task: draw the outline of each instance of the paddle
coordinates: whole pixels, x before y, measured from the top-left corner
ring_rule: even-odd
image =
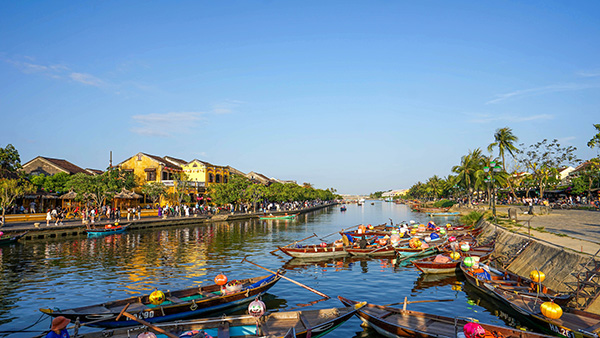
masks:
[[[388,248],[391,245],[384,245],[386,246],[382,246],[378,248],[367,253],[367,255],[369,255],[382,249]]]
[[[117,322],[122,315],[123,315],[133,320],[138,322],[143,325],[144,325],[157,332],[165,335],[171,338],[179,338],[179,336],[175,335],[164,330],[150,323],[138,318],[135,316],[127,312],[126,311],[130,304],[127,304],[121,311],[117,317],[116,320]]]
[[[283,275],[278,272],[275,272],[259,265],[246,259],[247,256],[243,258],[242,263],[245,261],[256,266],[269,272],[280,276],[280,277],[289,281],[308,290],[328,299],[331,298],[325,294],[298,282],[287,277]]]
[[[383,305],[381,306],[388,306],[404,304],[404,303],[409,304],[420,303],[439,302],[443,302],[454,301],[454,299],[443,299],[441,300],[427,300],[409,301],[405,301],[396,303],[392,303]]]
[[[357,225],[356,225],[349,228],[343,229],[340,231],[335,232],[325,236],[321,238],[318,239],[323,240],[324,240],[324,239],[333,235],[342,233],[347,230],[352,229],[361,225],[361,224]]]
[[[295,244],[302,241],[309,239],[313,237],[318,237],[314,232],[313,235],[310,236],[301,240],[297,241],[296,241],[285,246],[283,247],[287,247],[293,244]],[[272,254],[277,251],[280,250],[278,249],[280,248],[276,249],[270,252],[270,254]]]

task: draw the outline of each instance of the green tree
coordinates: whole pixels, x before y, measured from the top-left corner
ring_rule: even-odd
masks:
[[[192,186],[192,182],[189,181],[189,176],[184,172],[182,171],[174,175],[174,186],[173,193],[169,196],[177,205],[181,205],[183,203],[189,203],[190,199],[189,191]],[[181,214],[181,207],[179,211]]]
[[[457,173],[456,179],[456,183],[460,186],[464,188],[467,195],[469,205],[472,204],[472,196],[475,186],[476,179],[476,174],[482,167],[482,154],[481,149],[477,148],[461,158],[461,162],[459,165],[452,167],[452,172]]]
[[[587,144],[588,147],[593,148],[591,149],[598,148],[600,151],[600,124],[594,124],[594,126],[597,132]]]
[[[0,148],[0,178],[14,178],[18,177],[17,171],[22,168],[20,161],[20,156],[16,148],[12,144],[8,144],[5,148]]]
[[[13,205],[14,201],[19,197],[24,195],[35,191],[35,187],[29,182],[24,180],[16,179],[12,179],[0,178],[0,207],[2,210],[2,216],[0,220],[0,227],[5,224],[5,218],[6,210]]]
[[[499,152],[499,155],[502,160],[502,167],[504,172],[507,172],[506,167],[505,153],[508,152],[514,159],[519,150],[515,145],[518,139],[512,132],[511,128],[507,127],[497,129],[494,135],[494,139],[495,141],[488,146],[488,151],[493,152],[493,149],[497,147]],[[509,178],[506,182],[514,198],[516,199],[516,194]]]
[[[153,181],[145,184],[141,187],[141,192],[150,198],[150,199],[155,207],[158,204],[160,197],[166,195],[167,189],[164,184],[160,182]]]
[[[66,185],[66,189],[70,189],[77,193],[77,200],[89,202],[98,207],[105,205],[107,200],[111,200],[113,196],[123,189],[132,189],[135,185],[135,179],[132,173],[115,168],[111,168],[100,175],[89,175],[82,173],[78,173],[72,176]]]
[[[532,174],[531,178],[539,190],[539,197],[543,198],[544,191],[549,187],[554,186],[558,183],[558,170],[566,165],[576,163],[580,161],[575,155],[576,147],[570,146],[564,147],[560,145],[556,139],[550,142],[546,138],[542,141],[531,145],[525,150],[520,150],[521,160],[524,165]]]

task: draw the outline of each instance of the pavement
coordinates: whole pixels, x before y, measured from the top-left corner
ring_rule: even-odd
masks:
[[[576,251],[600,256],[600,212],[596,211],[580,210],[558,210],[554,209],[547,215],[536,215],[519,214],[517,224],[522,226],[505,226],[511,230],[526,234],[531,231],[532,236],[550,243],[568,248]]]

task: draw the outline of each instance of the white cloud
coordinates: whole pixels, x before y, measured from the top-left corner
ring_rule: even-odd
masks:
[[[212,112],[216,114],[227,114],[232,113],[235,109],[236,108],[243,104],[245,102],[233,100],[227,100],[227,101],[215,104],[212,105]]]
[[[479,114],[478,114],[472,118],[469,122],[476,123],[481,123],[502,122],[515,123],[532,121],[537,120],[549,120],[554,119],[554,115],[548,114],[541,114],[528,116],[506,115]]]
[[[61,64],[51,64],[47,65],[36,63],[34,58],[30,57],[24,57],[22,58],[28,61],[23,61],[11,59],[5,59],[4,61],[14,66],[25,74],[39,74],[56,79],[70,79],[81,84],[93,86],[100,86],[104,84],[104,81],[88,73],[76,72],[72,71],[69,67]]]
[[[197,124],[201,120],[204,113],[200,112],[171,112],[164,114],[158,114],[154,113],[145,115],[136,115],[131,117],[137,125],[130,130],[133,132],[142,135],[164,137],[169,137],[183,133],[189,133]]]
[[[581,71],[576,74],[580,76],[583,77],[599,77],[600,75],[600,70],[589,70],[587,71]]]
[[[103,81],[90,74],[80,73],[72,72],[74,73],[69,74],[69,77],[73,80],[80,83],[93,86],[101,86],[103,83]]]
[[[513,99],[519,98],[539,95],[556,92],[574,91],[586,89],[600,87],[596,84],[586,84],[568,83],[566,84],[550,85],[548,86],[519,90],[503,94],[499,94],[493,99],[486,102],[486,104],[495,104],[512,98]]]

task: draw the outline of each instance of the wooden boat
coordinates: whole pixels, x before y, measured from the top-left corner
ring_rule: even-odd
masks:
[[[12,236],[8,235],[0,237],[0,245],[6,245],[18,242],[18,240],[26,235],[29,231],[25,231],[25,232],[18,234]]]
[[[465,253],[460,252],[460,258],[457,260],[453,260],[447,252],[441,255],[447,259],[447,261],[443,261],[437,256],[432,256],[412,261],[412,264],[418,269],[424,273],[452,273],[459,269],[459,265],[462,259],[467,256],[474,257],[479,257],[479,261],[483,262],[487,261],[494,250],[493,246],[489,247],[483,247],[475,248]]]
[[[353,247],[348,247],[344,250],[350,254],[354,256],[395,256],[395,248],[391,245],[379,246],[381,245],[369,245],[365,248]]]
[[[458,333],[462,334],[464,326],[468,323],[475,321],[468,318],[455,318],[396,308],[372,304],[368,304],[357,310],[356,315],[367,325],[375,330],[380,334],[386,337],[442,338],[456,338]],[[486,332],[485,338],[501,337],[508,338],[548,338],[551,336],[516,329],[477,322]],[[344,305],[349,306],[353,306],[357,302],[338,296]]]
[[[150,295],[146,295],[75,308],[62,310],[58,309],[40,309],[40,311],[53,317],[63,316],[74,321],[78,318],[80,322],[87,323],[103,319],[103,321],[89,325],[107,327],[119,327],[136,325],[137,322],[122,316],[118,321],[116,319],[122,309],[129,303],[128,312],[135,313],[137,317],[152,323],[177,320],[192,317],[196,317],[212,313],[223,313],[224,310],[249,301],[263,294],[275,284],[282,276],[274,274],[246,279],[237,280],[235,286],[228,287],[229,291],[222,291],[220,286],[215,284],[202,287],[196,287],[175,291],[165,292],[165,300],[158,305],[151,304]],[[228,285],[233,285],[232,280]]]
[[[570,338],[597,338],[600,333],[600,315],[588,312],[561,306],[563,312],[559,319],[551,319],[543,315],[541,311],[541,306],[545,301],[529,295],[518,294],[506,289],[496,288],[493,291],[497,298],[502,300],[520,313],[530,318],[539,325],[541,329],[561,337]]]
[[[328,258],[343,257],[349,255],[344,246],[337,246],[332,243],[330,243],[325,246],[321,245],[297,245],[293,247],[278,247],[278,249],[287,255],[292,257],[301,258]]]
[[[567,304],[572,299],[573,294],[560,293],[554,290],[550,289],[543,285],[536,283],[530,279],[511,273],[505,270],[496,269],[480,263],[478,268],[470,268],[465,266],[464,261],[459,265],[467,281],[481,291],[496,298],[496,294],[492,291],[497,288],[508,290],[516,294],[520,294],[524,296],[529,296],[536,297],[545,301],[553,301],[558,304],[563,305]]]
[[[460,215],[460,212],[426,212],[429,216],[434,217],[442,217],[455,216]]]
[[[156,324],[155,326],[178,337],[191,337],[202,331],[213,337],[244,338],[254,337],[277,338],[294,337],[298,338],[321,337],[335,329],[352,317],[363,304],[359,304],[354,307],[347,307],[312,310],[272,312],[257,318],[250,315],[228,316]],[[128,328],[119,328],[89,333],[77,336],[81,338],[128,338],[135,337],[152,329],[146,326],[138,326]]]
[[[346,206],[342,206],[341,208],[340,206],[340,211],[346,211],[347,210]]]
[[[130,225],[132,223],[129,223],[125,225],[121,225],[113,226],[115,225],[105,226],[105,228],[97,229],[88,229],[84,231],[87,235],[89,237],[96,237],[114,234],[117,234],[125,232]]]
[[[260,216],[259,219],[262,220],[266,220],[285,219],[293,219],[297,217],[299,215],[297,214],[289,214],[289,216],[286,212],[286,214],[280,215],[270,215]]]

